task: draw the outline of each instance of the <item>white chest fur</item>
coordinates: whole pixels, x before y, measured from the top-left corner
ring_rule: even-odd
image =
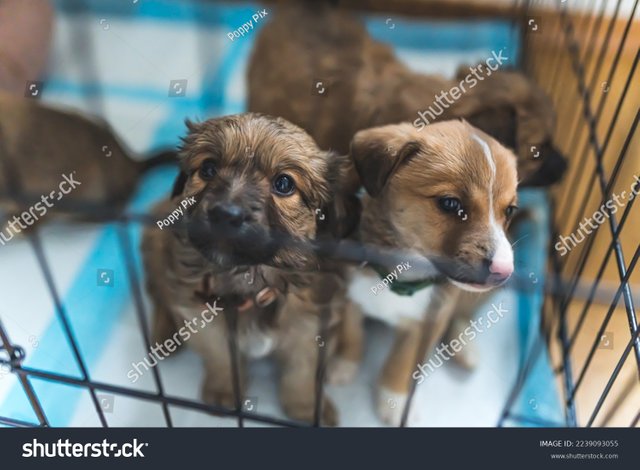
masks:
[[[239,335],[239,344],[240,348],[249,358],[256,359],[264,357],[270,354],[275,349],[276,343],[275,335],[270,331],[264,331],[256,327],[248,329]]]
[[[432,286],[422,289],[410,296],[404,296],[396,294],[388,287],[375,294],[370,289],[381,281],[379,276],[370,269],[364,270],[360,269],[354,272],[349,285],[348,294],[350,299],[360,307],[365,315],[378,319],[393,326],[410,321],[421,321],[426,313],[431,300],[434,287]]]
[[[246,328],[241,329],[238,333],[238,346],[240,351],[250,358],[255,359],[264,357],[268,355],[275,349],[278,339],[274,330],[268,329],[262,329],[251,322]],[[202,335],[201,331],[207,331],[206,328],[216,327],[217,324],[212,326],[204,320],[202,314],[199,317],[194,314],[198,313],[197,309],[181,306],[175,306],[173,310],[186,320],[184,321],[192,321],[198,333]],[[225,320],[221,317],[214,320],[221,323]],[[213,315],[209,312],[209,316]]]

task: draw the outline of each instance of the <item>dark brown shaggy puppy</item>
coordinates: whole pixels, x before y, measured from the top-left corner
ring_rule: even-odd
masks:
[[[111,208],[115,211],[128,200],[141,173],[147,169],[158,164],[176,161],[175,152],[169,151],[145,161],[137,161],[131,158],[131,153],[125,150],[107,123],[91,119],[74,113],[53,109],[37,102],[0,93],[0,207],[11,213],[40,201],[41,197],[57,190],[63,176],[72,174],[80,184],[52,207],[50,212],[59,213],[78,208],[79,203]]]
[[[311,137],[299,128],[282,119],[253,114],[241,114],[188,125],[189,129],[181,153],[182,174],[176,183],[172,200],[162,203],[157,210],[159,219],[188,200],[184,214],[171,230],[151,227],[144,232],[143,248],[149,290],[154,304],[154,334],[157,340],[181,336],[187,322],[197,320],[206,303],[224,308],[224,318],[216,318],[196,334],[190,335],[189,343],[203,357],[206,370],[202,396],[206,402],[235,407],[231,356],[229,349],[229,328],[236,329],[241,367],[244,360],[274,353],[281,365],[280,393],[285,412],[293,418],[309,421],[314,417],[316,364],[320,345],[330,354],[339,346],[336,341],[317,341],[320,310],[331,308],[329,327],[334,330],[342,321],[341,306],[332,303],[332,293],[344,288],[338,274],[315,274],[314,270],[330,268],[314,254],[310,242],[321,234],[321,219],[332,220],[344,213],[340,187],[348,166],[348,158],[320,150]],[[322,418],[324,424],[337,424],[336,411],[325,397]],[[305,286],[318,282],[323,285],[311,290]],[[311,309],[299,309],[299,305],[312,305]],[[242,375],[240,382],[241,390],[245,381]]]
[[[310,133],[322,148],[332,148],[342,153],[347,152],[351,139],[358,130],[388,124],[417,121],[418,112],[430,108],[438,94],[464,82],[464,75],[470,71],[461,69],[460,76],[453,80],[413,72],[397,59],[391,48],[372,39],[362,24],[349,14],[321,2],[302,2],[302,5],[283,5],[259,34],[249,68],[249,110],[281,116],[302,127]],[[436,120],[463,118],[516,151],[519,161],[519,177],[523,185],[548,185],[559,179],[565,168],[564,158],[552,147],[554,113],[548,97],[532,82],[519,73],[498,70],[480,80],[473,78],[477,83],[439,115]]]

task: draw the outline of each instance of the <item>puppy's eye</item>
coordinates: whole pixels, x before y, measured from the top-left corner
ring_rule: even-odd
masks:
[[[508,219],[512,218],[518,210],[518,207],[514,205],[509,205],[505,211],[505,214],[507,218]]]
[[[216,169],[214,161],[210,159],[203,161],[200,167],[199,172],[200,177],[205,180],[210,180],[215,177],[216,173]]]
[[[460,200],[456,198],[450,197],[442,197],[438,199],[438,204],[441,210],[448,213],[456,213],[463,208]]]
[[[292,177],[286,174],[279,174],[273,181],[273,188],[275,193],[281,196],[288,196],[294,193],[295,189],[295,183]]]

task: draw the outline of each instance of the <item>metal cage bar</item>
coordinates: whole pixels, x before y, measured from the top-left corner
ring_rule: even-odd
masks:
[[[588,286],[586,300],[573,331],[569,329],[568,309],[577,297],[585,266],[592,254],[597,230],[578,253],[576,268],[567,279],[563,275],[568,265],[551,247],[549,255],[551,272],[545,288],[550,297],[543,308],[556,313],[555,320],[540,326],[538,333],[525,358],[498,421],[499,427],[509,421],[536,426],[579,425],[576,410],[576,394],[584,381],[602,334],[622,297],[629,326],[629,339],[591,413],[585,426],[593,426],[632,351],[640,377],[640,332],[630,281],[640,255],[640,247],[636,248],[631,261],[627,264],[620,238],[634,204],[629,202],[619,222],[609,209],[608,225],[611,242],[593,280]],[[608,96],[596,100],[593,95],[594,86],[604,67],[607,48],[621,11],[622,0],[617,0],[613,15],[606,16],[606,1],[591,0],[582,19],[575,24],[566,6],[554,1],[558,14],[551,29],[559,45],[551,57],[552,70],[538,82],[558,101],[569,99],[562,92],[564,84],[575,82],[583,113],[568,123],[570,140],[574,138],[586,139],[571,156],[571,164],[584,165],[593,153],[595,169],[589,187],[597,180],[601,204],[610,197],[637,131],[640,112],[636,112],[614,166],[608,176],[603,161],[614,131],[620,123],[622,107],[627,101],[640,56],[639,47],[603,139],[597,133]],[[228,329],[228,346],[231,359],[235,408],[227,408],[169,395],[165,392],[159,371],[153,367],[154,393],[92,380],[57,288],[38,233],[33,230],[29,238],[65,336],[81,373],[81,378],[23,366],[24,350],[10,341],[9,335],[0,319],[0,340],[9,358],[0,360],[0,364],[8,365],[19,380],[39,423],[0,416],[0,424],[13,427],[50,426],[30,380],[34,378],[88,390],[102,427],[109,426],[95,392],[102,391],[160,404],[166,425],[173,427],[170,406],[238,419],[237,427],[243,427],[246,420],[278,426],[306,426],[310,424],[243,411],[238,353],[236,313],[230,309],[224,314]],[[565,423],[555,423],[549,420],[522,415],[512,409],[540,355],[556,338],[560,347],[561,365],[559,369],[565,393]],[[133,262],[134,249],[127,231],[129,224],[151,222],[146,215],[115,214],[108,208],[98,208],[81,204],[74,209],[117,223],[119,249],[124,257],[129,285],[133,294],[136,316],[145,347],[150,348],[149,328],[140,279]],[[619,284],[582,368],[574,375],[572,363],[575,343],[592,306],[611,256],[614,255]],[[537,8],[545,6],[543,1],[513,0],[512,23],[519,26],[524,47],[520,68],[534,73],[539,60],[530,52],[536,41],[528,32],[526,20]],[[320,346],[315,371],[315,405],[313,426],[320,426],[327,351]],[[619,74],[622,51],[626,48],[639,0],[635,0],[632,12],[626,24],[611,65],[606,75],[609,83]],[[559,213],[577,208],[577,219],[566,221],[577,225],[591,198],[587,193],[576,205],[565,201],[554,201],[553,208]],[[319,317],[318,334],[328,344],[330,309],[324,308]],[[419,361],[424,357],[430,331],[426,320],[417,357]],[[403,413],[401,426],[405,426],[416,386],[415,381],[411,381],[410,393]],[[625,399],[620,395],[603,420],[606,425]],[[605,24],[604,43],[595,54],[597,40]],[[7,178],[14,173],[9,162],[1,162]],[[586,31],[586,41],[577,43],[576,30]],[[562,76],[564,64],[570,65],[573,76]],[[640,409],[630,422],[630,426],[637,426],[640,419]],[[11,193],[24,203],[30,200],[28,195]],[[559,234],[557,222],[553,222],[553,237]],[[14,181],[10,188],[19,189],[19,181]],[[638,384],[632,379],[624,390]],[[551,330],[556,330],[557,338],[551,336]]]
[[[608,84],[624,71],[626,79],[612,114],[608,115],[602,141],[597,130],[609,97],[594,97],[592,93],[597,79],[601,75],[616,22],[620,15],[622,1],[617,0],[613,14],[604,22],[605,2],[600,5],[600,12],[588,11],[592,21],[584,43],[578,44],[575,32],[584,26],[584,18],[578,27],[567,10],[554,1],[564,39],[551,54],[550,62],[556,65],[551,80],[543,80],[550,75],[546,72],[541,83],[557,100],[561,90],[566,86],[566,79],[561,85],[554,81],[564,60],[570,60],[573,82],[577,85],[583,114],[570,118],[570,137],[566,142],[573,142],[581,127],[586,135],[584,145],[571,149],[570,167],[584,168],[589,154],[593,154],[594,172],[590,174],[588,188],[595,184],[602,194],[597,198],[601,208],[611,196],[625,161],[630,159],[630,146],[637,133],[640,111],[635,110],[635,116],[626,128],[622,147],[613,162],[612,170],[605,172],[603,158],[607,153],[614,131],[619,135],[621,126],[627,125],[621,118],[621,110],[628,99],[640,56],[640,48],[634,50],[636,54],[627,70],[621,70],[622,50],[628,51],[631,28],[636,16],[638,1],[634,2],[629,16],[624,22],[624,27],[606,75]],[[560,349],[561,366],[556,372],[561,374],[566,398],[567,425],[576,425],[576,393],[585,379],[602,334],[621,297],[629,325],[630,338],[628,344],[613,370],[585,424],[592,426],[619,375],[626,360],[633,350],[639,378],[640,364],[637,315],[629,281],[637,263],[638,247],[629,265],[625,260],[624,251],[630,248],[622,245],[621,238],[636,199],[628,202],[619,223],[609,210],[607,233],[611,238],[602,261],[597,263],[597,273],[591,282],[585,302],[581,307],[577,323],[569,336],[567,315],[569,307],[578,299],[575,285],[584,284],[583,275],[587,262],[591,262],[597,229],[590,236],[581,249],[571,253],[577,261],[568,281],[570,287],[559,296],[554,296],[545,303],[545,308],[551,307],[556,314],[557,326],[547,327],[549,331],[555,328]],[[585,363],[574,380],[572,365],[576,340],[592,307],[611,254],[615,254],[615,265],[619,280],[619,287],[599,328],[598,335],[592,343]],[[555,211],[573,213],[577,209],[576,215],[564,220],[564,225],[577,229],[578,223],[586,213],[591,194],[578,195],[577,205],[568,198],[560,202]],[[557,252],[551,249],[552,277],[563,280],[563,273],[569,265],[569,256],[562,261]],[[602,426],[607,424],[626,398],[624,393],[618,396],[602,421]],[[595,55],[596,37],[600,35],[602,25],[607,23],[604,42]],[[537,342],[524,367],[531,366],[541,349]],[[523,376],[519,376],[512,393],[517,395],[522,387]],[[625,386],[625,390],[630,390],[638,384],[637,377]],[[502,415],[501,423],[510,415],[508,406]],[[556,219],[553,238],[557,239],[559,232]],[[637,426],[638,416],[631,421],[630,426]],[[579,180],[581,176],[578,171],[573,178]],[[637,181],[633,189],[640,189]],[[516,400],[510,397],[511,405]]]

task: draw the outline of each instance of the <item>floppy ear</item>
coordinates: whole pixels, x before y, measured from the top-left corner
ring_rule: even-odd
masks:
[[[410,124],[405,123],[394,125],[390,125],[358,131],[351,142],[350,154],[363,186],[372,197],[379,195],[385,187],[389,179],[397,169],[420,149],[420,145],[415,137],[417,130]]]
[[[185,172],[181,171],[177,177],[174,183],[171,195],[172,199],[182,194],[188,180],[188,176]]]
[[[321,236],[330,234],[333,238],[345,238],[355,231],[359,222],[361,210],[360,199],[356,196],[360,186],[352,161],[346,156],[333,153],[328,155],[329,171],[327,178],[332,199],[322,207],[322,213],[318,215],[318,235]]]
[[[341,239],[350,236],[356,229],[359,223],[361,211],[361,206],[360,199],[354,194],[345,194],[340,192],[336,193],[331,203],[324,207],[318,221],[318,236],[323,236],[329,234],[334,238]]]
[[[327,163],[327,170],[326,179],[329,199],[322,204],[321,212],[317,214],[317,237],[345,238],[350,235],[356,228],[360,219],[361,204],[357,194],[360,189],[360,184],[351,160],[348,155],[342,155],[331,151],[323,153]]]

